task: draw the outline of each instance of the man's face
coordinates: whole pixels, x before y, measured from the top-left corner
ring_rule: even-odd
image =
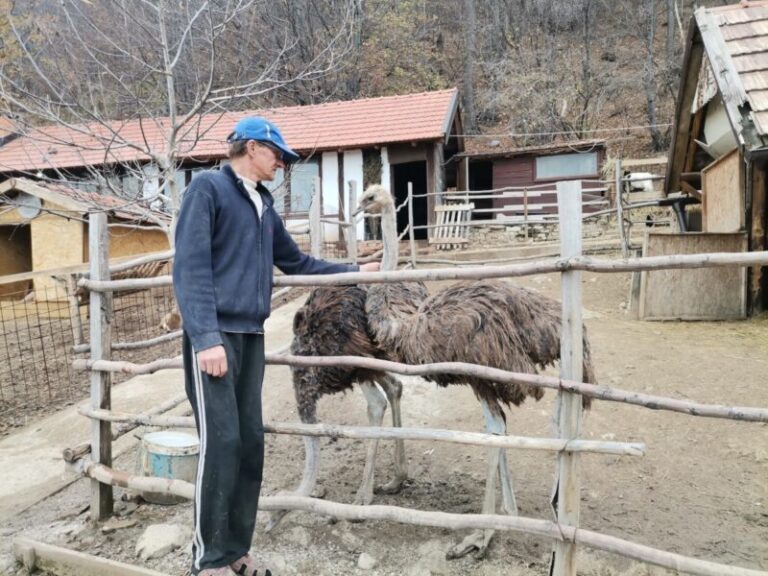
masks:
[[[247,145],[248,147],[248,154],[254,174],[257,181],[270,181],[274,179],[276,172],[279,168],[285,168],[285,164],[282,158],[282,152],[277,148],[266,143],[250,140]]]

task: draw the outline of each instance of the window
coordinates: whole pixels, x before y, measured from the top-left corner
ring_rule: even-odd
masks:
[[[570,177],[594,176],[598,173],[597,164],[597,152],[589,152],[587,153],[574,153],[537,157],[536,159],[536,179],[540,180]]]
[[[315,160],[307,160],[293,166],[290,171],[290,207],[289,211],[293,213],[300,212],[308,212],[311,204],[315,183],[315,178],[319,176],[319,163]]]
[[[276,171],[275,178],[271,181],[265,181],[261,183],[270,191],[274,198],[274,210],[280,214],[284,214],[286,211],[286,205],[285,198],[286,194],[285,179],[285,175],[284,170],[281,168]]]
[[[277,170],[274,180],[262,182],[272,194],[274,198],[274,209],[281,214],[308,213],[314,191],[315,179],[320,173],[319,162],[315,159],[308,159],[292,165],[287,175],[281,168]]]

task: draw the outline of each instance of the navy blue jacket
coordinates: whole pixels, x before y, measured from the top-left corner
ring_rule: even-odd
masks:
[[[274,199],[264,185],[257,186],[264,205],[261,219],[241,180],[229,165],[220,169],[202,172],[193,179],[183,197],[175,234],[175,257],[173,269],[174,288],[185,330],[190,338],[194,350],[198,352],[223,343],[219,332],[262,333],[264,322],[270,313],[274,265],[287,274],[328,274],[360,270],[357,265],[328,263],[302,253],[286,230],[280,217],[273,208]]]

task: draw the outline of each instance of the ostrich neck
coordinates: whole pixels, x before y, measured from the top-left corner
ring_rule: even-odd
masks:
[[[398,248],[399,250],[396,223],[396,215],[393,204],[389,204],[381,210],[381,221],[383,252],[382,263],[381,267],[383,271],[392,271],[397,269],[398,259]]]
[[[393,358],[399,358],[399,347],[400,339],[404,338],[410,324],[413,319],[404,285],[387,283],[372,285],[369,289],[369,305],[366,305],[369,321],[377,340],[387,348]],[[381,216],[381,223],[383,248],[382,271],[392,271],[397,269],[398,259],[398,241],[394,206],[390,204],[382,209]]]

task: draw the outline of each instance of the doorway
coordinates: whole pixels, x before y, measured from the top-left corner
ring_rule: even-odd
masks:
[[[414,196],[422,195],[422,197],[414,198],[413,212],[414,226],[426,226],[428,221],[428,198],[424,195],[427,191],[427,176],[426,161],[418,161],[394,165],[392,167],[393,190],[396,206],[400,206],[408,198],[408,182],[412,183]],[[408,209],[406,205],[397,214],[397,229],[399,235],[408,227]],[[428,230],[423,228],[414,230],[415,239],[428,239]]]
[[[3,255],[0,265],[0,276],[13,275],[32,271],[31,228],[29,224],[20,224],[16,225],[0,226],[0,251]],[[0,284],[0,299],[20,299],[25,296],[31,286],[30,279],[17,282]]]

